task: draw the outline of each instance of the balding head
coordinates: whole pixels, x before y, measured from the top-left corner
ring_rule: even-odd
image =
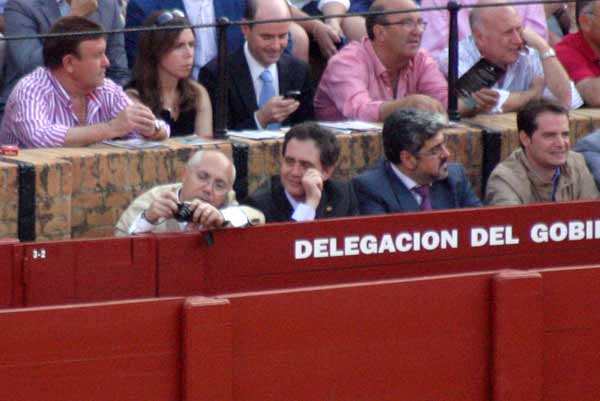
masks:
[[[199,199],[209,203],[217,208],[223,207],[228,194],[232,189],[235,178],[235,168],[231,160],[220,151],[213,150],[197,151],[189,160],[184,171],[180,196],[180,201],[190,201],[194,199]]]
[[[382,12],[396,10],[405,10],[416,9],[419,7],[411,0],[375,0],[371,5],[368,11],[371,12]],[[378,24],[386,24],[389,20],[389,15],[366,15],[366,28],[369,39],[373,41],[375,36],[373,27]]]
[[[521,18],[513,7],[505,5],[496,7],[483,7],[473,9],[470,16],[472,34],[476,44],[482,56],[493,63],[503,67],[507,67],[518,59],[520,51],[524,44],[521,34],[522,32]],[[482,0],[477,4],[482,5],[488,5],[496,3],[505,3],[504,0]]]
[[[291,18],[291,15],[289,7],[285,0],[248,0],[244,18],[247,20],[281,19]]]

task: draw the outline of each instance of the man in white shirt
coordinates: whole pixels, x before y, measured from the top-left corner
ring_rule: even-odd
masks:
[[[231,226],[240,226],[260,224],[264,223],[264,216],[257,210],[244,206],[238,206],[232,186],[235,180],[235,169],[232,163],[223,153],[213,150],[196,152],[189,160],[184,170],[181,183],[158,186],[139,196],[122,215],[116,226],[115,235],[119,236],[150,232],[166,232],[189,231],[202,228],[209,229]]]
[[[529,28],[523,28],[520,16],[512,6],[474,8],[471,12],[470,19],[472,35],[459,43],[459,77],[464,74],[482,58],[504,69],[507,73],[491,88],[484,88],[475,93],[464,103],[472,108],[471,113],[461,109],[462,114],[474,114],[484,112],[510,112],[517,111],[530,100],[542,97],[555,99],[568,108],[576,108],[582,106],[582,100],[563,67],[556,57],[554,51],[542,37]],[[439,62],[441,71],[446,74],[448,70],[448,57],[446,51],[441,53]],[[482,0],[479,4],[497,3],[497,0]]]

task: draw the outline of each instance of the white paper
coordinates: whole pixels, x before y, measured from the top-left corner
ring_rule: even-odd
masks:
[[[272,139],[283,138],[284,134],[280,131],[266,130],[245,130],[241,131],[229,131],[227,135],[237,137],[248,139],[258,140],[263,139]]]

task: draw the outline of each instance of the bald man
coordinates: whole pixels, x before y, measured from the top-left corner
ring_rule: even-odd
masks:
[[[287,45],[290,22],[279,22],[260,24],[250,23],[255,20],[291,18],[289,6],[285,0],[248,0],[245,19],[248,23],[241,27],[246,40],[243,48],[228,57],[229,78],[227,82],[228,98],[228,128],[233,130],[250,129],[277,129],[282,125],[291,125],[313,118],[312,92],[309,67],[305,62],[283,53]],[[217,60],[214,60],[201,70],[200,81],[207,89],[210,94],[215,113],[219,113],[217,99],[218,81]],[[291,92],[297,92],[296,97],[285,96]]]
[[[228,226],[239,226],[260,224],[264,223],[264,216],[258,210],[244,206],[238,206],[232,186],[235,180],[235,169],[231,161],[220,151],[197,151],[189,160],[184,170],[181,183],[158,186],[136,198],[120,218],[116,226],[115,235],[120,236],[151,232],[167,232],[188,231],[201,228],[210,229]],[[182,220],[180,209],[183,203],[189,212],[189,218]]]
[[[518,111],[530,100],[542,97],[550,98],[559,101],[564,107],[575,108],[581,106],[582,100],[561,64],[556,57],[554,51],[542,37],[529,28],[523,28],[520,16],[512,6],[503,5],[498,7],[475,8],[470,12],[471,35],[459,43],[459,77],[465,73],[482,58],[506,70],[504,76],[491,89],[485,88],[472,94],[464,103],[471,106],[470,114],[485,112],[507,112]],[[446,74],[448,70],[448,56],[446,51],[440,56],[440,67]],[[504,2],[495,0],[483,0],[479,4]],[[468,111],[460,110],[466,115]]]
[[[348,119],[370,121],[382,121],[396,109],[408,107],[437,112],[444,112],[447,102],[447,81],[440,72],[436,63],[420,46],[423,33],[427,27],[419,11],[414,12],[382,15],[369,15],[366,19],[367,36],[360,41],[348,44],[330,59],[321,80],[315,96],[315,110],[318,120],[341,120]],[[368,10],[374,12],[398,10],[410,10],[418,7],[412,0],[376,0]]]

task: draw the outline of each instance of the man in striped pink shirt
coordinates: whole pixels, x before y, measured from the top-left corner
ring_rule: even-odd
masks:
[[[120,86],[104,77],[109,61],[105,54],[106,42],[100,25],[80,17],[63,17],[54,24],[49,33],[90,32],[89,35],[53,37],[45,39],[43,49],[44,67],[39,67],[18,82],[8,100],[0,132],[0,144],[15,144],[23,148],[82,146],[130,134],[155,140],[167,138],[168,128],[159,121],[147,107],[130,101]]]

